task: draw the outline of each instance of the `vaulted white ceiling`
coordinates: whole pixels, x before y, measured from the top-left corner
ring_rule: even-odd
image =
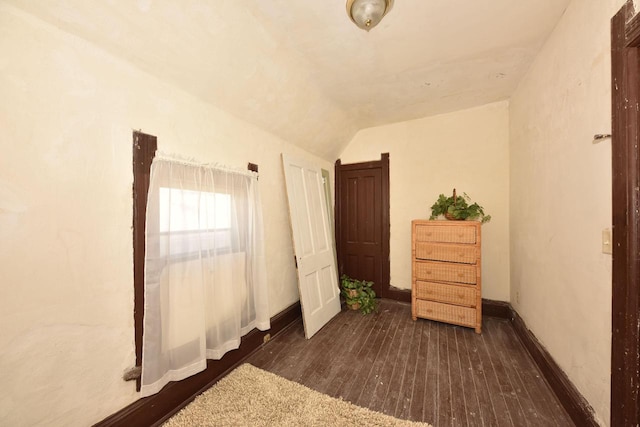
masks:
[[[334,160],[358,129],[457,110],[509,98],[571,0],[396,0],[393,10],[369,33],[359,30],[347,17],[343,0],[4,0],[11,3],[132,63],[136,66],[220,108],[325,158]]]

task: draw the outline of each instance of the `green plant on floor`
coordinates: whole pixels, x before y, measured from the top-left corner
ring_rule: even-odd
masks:
[[[368,314],[376,310],[378,302],[376,299],[376,295],[372,287],[374,283],[370,281],[368,281],[353,279],[346,275],[341,275],[341,295],[345,298],[347,306],[353,310],[358,310],[363,314]]]
[[[483,223],[490,221],[491,217],[490,215],[486,215],[482,207],[476,203],[471,203],[470,197],[465,193],[463,193],[463,197],[458,197],[456,193],[456,189],[453,189],[453,196],[447,198],[444,194],[440,194],[437,200],[431,208],[432,212],[430,219],[433,220],[442,215],[451,220],[473,220],[478,219]]]

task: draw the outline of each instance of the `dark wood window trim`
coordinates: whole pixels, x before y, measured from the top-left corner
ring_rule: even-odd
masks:
[[[640,329],[639,325],[640,299],[640,216],[638,212],[640,204],[640,157],[638,148],[640,120],[638,108],[640,101],[640,15],[634,15],[633,1],[629,0],[612,20],[611,38],[612,42],[612,159],[613,264],[612,271],[612,337],[611,360],[611,426],[637,426],[640,422],[639,388],[640,384]]]
[[[144,301],[144,270],[145,248],[145,233],[147,198],[147,194],[149,186],[151,164],[157,149],[157,137],[134,130],[133,135],[133,246],[134,272],[134,318],[135,340],[136,366],[140,367],[142,363],[142,348]],[[140,378],[138,378],[136,390],[140,391]]]

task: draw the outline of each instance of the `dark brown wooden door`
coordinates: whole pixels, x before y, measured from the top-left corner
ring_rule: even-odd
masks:
[[[341,272],[359,280],[374,281],[374,289],[377,295],[382,296],[383,275],[382,266],[383,249],[382,244],[382,192],[381,167],[372,169],[360,169],[343,171],[340,178],[341,193],[340,207],[341,205],[340,220],[341,225],[340,248],[341,258],[339,262]]]
[[[336,242],[339,273],[348,275],[356,279],[373,281],[377,296],[405,301],[410,301],[410,292],[404,292],[390,287],[389,240],[390,225],[389,220],[389,153],[384,153],[378,161],[349,164],[342,164],[339,159],[336,163]]]

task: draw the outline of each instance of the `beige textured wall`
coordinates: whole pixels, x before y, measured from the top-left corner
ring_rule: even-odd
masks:
[[[379,159],[382,152],[390,152],[390,213],[391,227],[390,246],[391,284],[399,288],[411,289],[411,235],[410,224],[412,219],[429,218],[430,208],[440,193],[450,194],[454,186],[460,192],[466,192],[492,215],[492,220],[482,227],[483,239],[482,257],[483,277],[483,298],[509,301],[509,180],[508,123],[508,102],[499,102],[467,110],[361,130],[349,144],[340,156],[343,163],[349,163]]]
[[[611,256],[601,253],[601,230],[611,226],[611,141],[592,144],[593,134],[611,132],[610,20],[625,0],[573,1],[570,5],[511,100],[510,107],[511,169],[511,287],[512,303],[530,328],[594,408],[601,423],[607,426],[610,412]]]
[[[0,426],[90,425],[138,398],[133,383],[120,380],[124,370],[134,364],[132,233],[132,128],[159,136],[159,149],[206,161],[244,168],[249,160],[260,165],[271,313],[275,314],[298,299],[280,154],[284,152],[317,160],[324,169],[332,170],[332,163],[310,156],[293,146],[204,103],[75,38],[6,5],[0,4],[0,119],[0,377]]]

